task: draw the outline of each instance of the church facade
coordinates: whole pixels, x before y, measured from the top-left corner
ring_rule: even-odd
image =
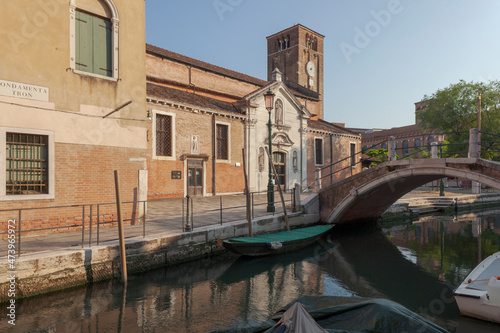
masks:
[[[147,106],[151,119],[148,128],[148,198],[180,197],[188,195],[206,196],[244,192],[243,153],[247,164],[247,176],[250,192],[266,192],[269,176],[269,160],[266,150],[269,145],[269,119],[271,123],[272,158],[280,185],[286,190],[292,189],[296,184],[306,187],[318,187],[317,176],[331,172],[329,178],[323,177],[321,186],[361,169],[360,164],[353,163],[356,157],[348,158],[360,148],[360,136],[344,128],[323,120],[323,36],[302,25],[296,25],[268,37],[268,81],[256,78],[150,45],[146,47]],[[274,105],[270,112],[265,106],[264,95],[269,92],[274,94]],[[327,170],[322,169],[339,160],[337,165]],[[332,168],[342,170],[334,173]]]

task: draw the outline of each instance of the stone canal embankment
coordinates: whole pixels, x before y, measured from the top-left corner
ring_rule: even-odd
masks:
[[[15,286],[15,298],[22,298],[119,277],[119,245],[117,240],[81,248],[73,247],[24,254],[14,259],[11,266],[6,257],[2,259],[5,263],[0,266],[0,302],[10,301],[9,291]],[[135,273],[188,261],[202,257],[220,254],[225,250],[217,246],[217,240],[248,235],[248,226],[246,220],[216,226],[207,226],[191,232],[177,232],[167,231],[140,237],[126,238],[127,267],[129,273]],[[476,209],[484,209],[498,206],[500,199],[500,193],[489,193],[477,195],[467,194],[447,193],[443,199],[434,192],[431,197],[425,193],[408,195],[396,203],[386,212],[385,216],[398,216],[424,214],[426,209],[466,211]],[[302,202],[302,212],[289,214],[289,224],[293,228],[317,224],[319,220],[319,201],[317,196],[311,195]],[[285,223],[282,215],[260,217],[252,221],[253,234],[263,234],[285,230]]]
[[[404,197],[390,207],[383,215],[384,218],[395,218],[407,216],[417,216],[437,212],[459,212],[493,208],[497,207],[500,202],[500,193],[467,194],[463,194],[450,192],[443,196],[439,196],[436,191],[433,196],[425,195],[430,193],[422,193],[417,197],[414,193],[413,196]]]
[[[15,287],[15,298],[22,298],[118,277],[120,276],[119,265],[119,241],[110,241],[97,246],[81,248],[69,248],[45,251],[20,256],[13,261],[15,269],[10,269],[9,265],[5,264],[0,267],[0,297],[1,302],[8,302],[12,297],[8,295],[13,283]],[[166,266],[220,253],[226,250],[217,246],[217,239],[225,239],[249,235],[247,220],[224,225],[199,228],[191,232],[168,233],[126,239],[127,268],[129,273],[135,273]],[[303,204],[308,213],[293,213],[288,215],[290,228],[293,228],[317,224],[319,219],[319,209],[317,197],[312,196]],[[276,215],[252,220],[252,229],[254,234],[264,234],[285,230],[285,223],[282,215]],[[9,277],[14,277],[14,283],[8,282]]]

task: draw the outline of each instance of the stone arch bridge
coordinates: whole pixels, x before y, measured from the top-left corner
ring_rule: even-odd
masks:
[[[447,177],[457,177],[481,183],[493,188],[500,189],[500,163],[476,158],[434,158],[430,159],[424,159],[402,160],[386,162],[328,186],[320,190],[319,195],[321,214],[321,220],[328,223],[346,223],[358,220],[379,218],[384,211],[405,194],[418,187],[432,181]]]

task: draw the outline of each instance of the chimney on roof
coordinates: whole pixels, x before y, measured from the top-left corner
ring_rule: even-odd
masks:
[[[282,74],[279,70],[278,68],[275,68],[272,73],[272,81],[275,82],[282,82]]]

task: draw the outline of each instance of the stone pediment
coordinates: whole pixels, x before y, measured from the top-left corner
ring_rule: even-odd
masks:
[[[294,144],[286,133],[281,132],[277,132],[277,133],[272,134],[272,144],[278,146],[290,146],[294,145]],[[267,138],[266,140],[266,144],[269,144],[269,140]]]

